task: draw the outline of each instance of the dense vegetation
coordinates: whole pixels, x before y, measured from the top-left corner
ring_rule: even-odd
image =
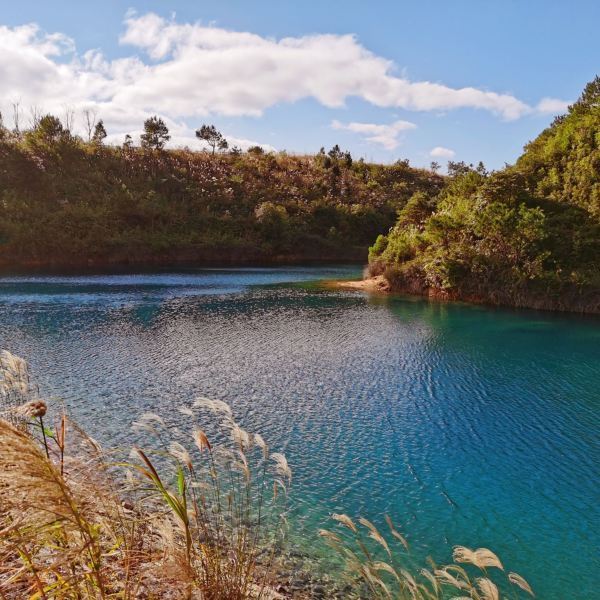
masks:
[[[315,156],[297,157],[279,153],[266,153],[257,146],[244,153],[228,144],[213,126],[204,126],[196,133],[213,151],[165,150],[170,134],[161,119],[153,117],[147,121],[138,147],[128,135],[122,147],[104,146],[106,132],[101,121],[89,130],[88,142],[74,135],[56,118],[49,115],[35,120],[33,128],[23,133],[0,128],[0,267],[131,264],[321,260],[365,260],[370,242],[393,225],[397,211],[418,190],[434,195],[442,186],[443,178],[429,171],[412,169],[405,160],[386,167],[355,160],[336,146],[328,153],[322,151]]]
[[[30,131],[0,129],[0,267],[111,265],[117,264],[263,262],[318,260],[363,260],[368,244],[377,238],[369,253],[371,273],[383,273],[394,289],[447,298],[460,298],[500,304],[598,312],[600,303],[600,78],[587,85],[580,99],[527,146],[515,165],[489,174],[481,164],[449,163],[449,177],[437,176],[435,164],[430,171],[411,168],[406,160],[390,165],[368,164],[335,147],[327,153],[299,157],[252,148],[245,153],[230,145],[213,126],[203,125],[195,134],[210,148],[209,152],[164,149],[170,133],[160,117],[148,119],[138,147],[128,135],[121,147],[103,145],[106,131],[102,122],[88,124],[88,141],[72,134],[69,125],[50,115],[34,118]]]
[[[380,235],[370,250],[370,269],[373,274],[383,273],[394,289],[440,297],[459,298],[498,304],[591,312],[600,312],[600,77],[586,87],[580,99],[527,146],[515,165],[489,174],[481,164],[477,168],[463,163],[449,163],[449,179],[440,193],[416,192],[400,211],[396,224],[387,236]]]

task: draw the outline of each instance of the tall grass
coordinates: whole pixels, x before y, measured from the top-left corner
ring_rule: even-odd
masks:
[[[407,600],[440,600],[446,598],[457,600],[500,600],[501,590],[504,598],[517,598],[525,592],[529,595],[534,595],[527,581],[519,574],[512,572],[505,573],[504,567],[497,555],[485,547],[472,550],[463,546],[455,546],[453,554],[453,563],[440,567],[430,560],[429,568],[417,568],[409,553],[409,545],[404,535],[400,533],[390,518],[386,517],[388,531],[385,536],[371,521],[361,517],[357,523],[346,514],[335,514],[331,517],[337,522],[338,527],[335,531],[323,529],[319,533],[335,551],[344,558],[352,596],[360,598]]]
[[[145,414],[134,427],[157,438],[160,450],[152,452],[135,447],[129,460],[117,461],[106,455],[100,446],[73,422],[62,415],[53,429],[38,422],[46,412],[46,404],[37,397],[15,407],[4,401],[4,419],[0,419],[0,598],[195,598],[232,600],[273,597],[272,575],[285,532],[286,496],[292,473],[283,454],[271,453],[262,436],[244,431],[233,418],[230,408],[224,403],[201,398],[184,410],[192,424],[201,417],[219,421],[219,431],[214,442],[196,425],[189,436],[189,449],[173,439],[159,415]],[[23,362],[7,353],[0,374],[4,386],[19,387],[18,374],[27,375]]]
[[[106,454],[99,444],[63,414],[51,428],[44,424],[47,406],[30,383],[27,366],[23,360],[4,351],[0,364],[0,597],[4,599],[135,599],[168,598],[219,600],[263,599],[281,597],[275,590],[279,559],[284,553],[287,499],[292,473],[284,454],[271,452],[261,435],[241,429],[226,403],[199,397],[192,405],[179,408],[189,425],[187,433],[167,425],[159,415],[146,413],[132,426],[152,450],[135,447],[125,461]],[[517,598],[519,593],[533,594],[527,582],[518,573],[506,573],[500,560],[491,550],[456,547],[451,565],[418,569],[410,558],[408,542],[388,517],[388,531],[384,536],[370,520],[335,513],[336,529],[318,532],[345,559],[349,583],[336,597],[436,600],[444,598],[499,600],[502,589]],[[212,428],[210,437],[199,424]],[[308,590],[295,597],[311,597]]]

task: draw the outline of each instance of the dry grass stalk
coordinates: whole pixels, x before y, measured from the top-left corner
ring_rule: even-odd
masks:
[[[458,600],[500,600],[500,589],[511,589],[514,596],[518,595],[514,586],[533,595],[528,583],[520,576],[514,573],[502,577],[500,586],[491,579],[487,572],[487,568],[494,567],[503,572],[503,566],[497,555],[484,547],[474,551],[462,546],[455,547],[453,555],[455,563],[437,568],[432,562],[432,570],[415,568],[416,562],[405,554],[409,544],[397,530],[389,517],[385,519],[390,529],[390,534],[401,546],[397,549],[392,547],[372,522],[364,518],[357,520],[364,529],[359,529],[347,514],[333,514],[332,519],[344,527],[339,534],[326,530],[319,530],[320,536],[345,559],[349,580],[353,590],[353,597],[362,598],[409,600],[441,600],[447,598]],[[465,568],[456,563],[467,563],[479,571],[480,576],[471,577]],[[389,560],[378,559],[382,548]],[[378,545],[370,548],[367,543],[370,539]],[[367,532],[367,540],[363,539],[363,532]]]
[[[31,387],[28,367],[25,360],[5,350],[0,352],[0,417],[10,422],[14,425],[22,428],[24,425],[24,416],[19,414],[17,410],[18,407],[25,404],[31,399],[32,391]]]
[[[534,593],[528,582],[521,576],[516,573],[512,572],[508,574],[508,578],[510,582],[526,592],[534,597]]]
[[[154,453],[136,449],[134,462],[110,463],[98,443],[63,415],[54,431],[42,426],[47,407],[42,401],[28,397],[31,391],[26,362],[2,352],[0,367],[2,391],[18,392],[25,402],[17,411],[13,406],[9,413],[20,415],[19,428],[0,418],[0,598],[14,600],[29,596],[32,600],[172,598],[214,600],[268,599],[278,597],[269,586],[275,555],[285,533],[285,497],[293,475],[284,454],[270,452],[263,438],[239,427],[226,403],[201,398],[179,412],[194,420],[198,411],[207,411],[220,420],[225,432],[212,443],[203,429],[193,428],[191,453],[180,440],[169,438],[169,427],[160,416],[146,412],[133,426],[139,431],[154,435],[159,447]],[[406,554],[408,543],[386,516],[391,539],[401,546],[396,550],[371,521],[361,517],[356,524],[346,513],[331,516],[342,527],[340,534],[320,529],[319,534],[341,554],[353,576],[354,592],[360,597],[423,600],[440,600],[448,596],[481,600],[499,600],[499,588],[486,571],[490,566],[504,571],[498,556],[486,548],[472,550],[458,545],[454,550],[454,564],[418,570]],[[520,575],[510,572],[504,583],[532,595],[531,587]],[[35,424],[39,419],[40,441],[22,426]],[[458,562],[484,573],[472,578]],[[278,497],[278,490],[284,490],[282,503]],[[383,549],[388,560],[379,559]]]
[[[0,597],[14,599],[30,596],[37,599],[98,598],[197,598],[220,600],[275,597],[268,585],[275,550],[282,539],[285,504],[269,496],[269,478],[287,491],[292,472],[283,454],[274,454],[272,466],[267,462],[268,448],[261,435],[247,433],[233,420],[231,409],[221,401],[201,400],[196,406],[224,419],[230,442],[211,444],[205,432],[196,428],[192,434],[196,456],[178,440],[167,438],[168,428],[161,416],[146,412],[133,426],[139,431],[155,434],[158,446],[157,452],[136,451],[137,463],[110,463],[99,444],[63,415],[54,431],[43,426],[42,417],[46,415],[46,403],[22,396],[31,392],[26,362],[8,353],[2,353],[2,391],[20,394],[23,404],[10,407],[10,414],[18,415],[20,428],[0,418]],[[182,413],[195,417],[191,407]],[[251,452],[255,444],[258,456]]]
[[[453,553],[453,560],[458,563],[469,563],[474,565],[481,569],[485,569],[491,567],[495,567],[501,570],[505,570],[499,558],[491,550],[484,548],[480,548],[473,550],[463,546],[455,546]]]

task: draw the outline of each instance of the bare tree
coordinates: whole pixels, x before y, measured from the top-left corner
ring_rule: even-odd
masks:
[[[42,116],[42,110],[36,105],[34,105],[29,108],[30,116],[30,125],[32,129],[35,129],[38,125]]]
[[[96,125],[97,114],[97,110],[95,108],[91,109],[87,108],[83,110],[85,126],[87,133],[87,141],[90,142]]]
[[[71,105],[64,105],[64,126],[66,130],[70,133],[72,133],[75,112]]]
[[[12,102],[13,114],[14,132],[18,135],[20,132],[20,100],[15,100]]]

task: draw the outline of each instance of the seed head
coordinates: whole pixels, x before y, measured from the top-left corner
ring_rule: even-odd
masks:
[[[45,402],[41,400],[37,401],[31,401],[19,406],[16,410],[17,414],[23,417],[28,418],[37,418],[42,417],[46,414],[47,410],[47,406]]]

